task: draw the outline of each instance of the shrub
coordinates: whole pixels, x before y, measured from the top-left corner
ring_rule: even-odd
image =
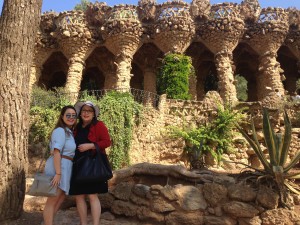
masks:
[[[29,138],[29,144],[35,144],[40,143],[44,146],[47,146],[49,142],[49,138],[52,131],[58,118],[61,108],[66,105],[69,105],[70,103],[62,89],[55,89],[55,91],[48,91],[38,87],[33,87],[31,95],[30,119]]]
[[[163,59],[162,64],[158,78],[158,86],[157,84],[159,94],[167,94],[167,97],[171,99],[190,99],[191,97],[189,93],[189,76],[194,72],[191,62],[191,58],[187,56],[178,54],[169,54]]]
[[[130,93],[126,92],[121,92],[111,91],[106,94],[99,102],[101,118],[107,126],[113,143],[110,149],[109,154],[110,161],[113,169],[117,169],[121,168],[130,164],[129,157],[129,151],[131,147],[132,136],[133,134],[134,122],[138,122],[140,118],[141,114],[142,107],[139,103],[135,102],[133,97]]]
[[[187,127],[181,128],[173,126],[168,127],[168,136],[175,138],[183,138],[186,143],[185,151],[191,156],[191,162],[198,160],[203,161],[204,154],[211,153],[214,158],[219,162],[220,162],[224,153],[233,152],[233,144],[232,140],[235,135],[234,128],[235,128],[235,124],[241,122],[245,116],[241,110],[235,110],[229,105],[224,105],[226,106],[219,105],[217,111],[217,115],[215,119],[210,123],[206,125],[201,125],[195,128],[189,129],[191,128]],[[192,169],[194,167],[191,163]]]

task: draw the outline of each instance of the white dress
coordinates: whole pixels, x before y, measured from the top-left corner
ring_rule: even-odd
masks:
[[[66,128],[66,133],[65,130],[61,127],[57,127],[59,128],[54,129],[52,133],[51,138],[49,145],[50,147],[50,151],[53,152],[55,148],[56,149],[60,150],[61,153],[63,149],[63,155],[68,156],[72,158],[74,157],[76,146],[74,138],[72,132],[69,128]],[[69,193],[70,186],[70,182],[72,170],[72,165],[73,165],[72,161],[64,158],[61,158],[61,178],[60,183],[58,187],[62,190],[67,194]],[[47,174],[53,176],[55,175],[54,160],[53,155],[47,159],[44,171]]]

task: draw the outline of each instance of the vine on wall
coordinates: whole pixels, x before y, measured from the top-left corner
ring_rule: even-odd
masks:
[[[159,94],[167,94],[168,99],[180,99],[187,100],[191,98],[189,91],[189,76],[194,74],[194,70],[192,64],[191,58],[188,56],[177,54],[169,54],[165,56],[162,62],[162,66],[158,78],[158,83],[157,85]]]
[[[109,130],[110,135],[113,142],[109,152],[109,156],[111,164],[113,169],[119,169],[129,165],[130,163],[129,156],[129,152],[131,145],[133,132],[134,122],[138,123],[141,118],[142,105],[134,101],[133,97],[130,93],[126,92],[121,92],[111,91],[104,96],[99,102],[100,110],[100,114],[101,120],[105,123]]]

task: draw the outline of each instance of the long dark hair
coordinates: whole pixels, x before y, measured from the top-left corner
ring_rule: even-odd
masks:
[[[75,108],[71,105],[66,105],[68,106],[65,106],[61,109],[59,117],[57,122],[54,128],[55,129],[59,127],[61,127],[66,131],[67,126],[63,120],[63,117],[65,113],[68,109],[73,109],[75,112],[76,114],[76,112]],[[76,119],[75,122],[72,128],[70,129],[73,130],[76,125],[77,121]],[[66,133],[68,133],[67,131]]]

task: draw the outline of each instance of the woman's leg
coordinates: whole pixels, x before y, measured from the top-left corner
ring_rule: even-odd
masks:
[[[101,206],[100,201],[97,194],[90,194],[88,195],[91,207],[91,212],[93,221],[93,225],[99,225],[100,223],[101,210]]]
[[[65,192],[62,191],[63,194],[60,195],[58,200],[55,206],[54,211],[54,216],[56,214],[64,200],[65,200],[66,194],[65,196]]]
[[[87,205],[85,199],[85,195],[76,195],[75,198],[76,200],[76,204],[79,216],[80,216],[80,224],[83,225],[87,225]]]
[[[59,207],[62,202],[61,199],[63,200],[65,195],[65,193],[60,189],[56,190],[58,191],[57,196],[53,197],[48,197],[44,208],[43,215],[44,221],[44,225],[52,225],[53,223],[54,216],[57,210],[56,209],[57,205],[59,209]],[[60,201],[60,205],[59,203]]]

